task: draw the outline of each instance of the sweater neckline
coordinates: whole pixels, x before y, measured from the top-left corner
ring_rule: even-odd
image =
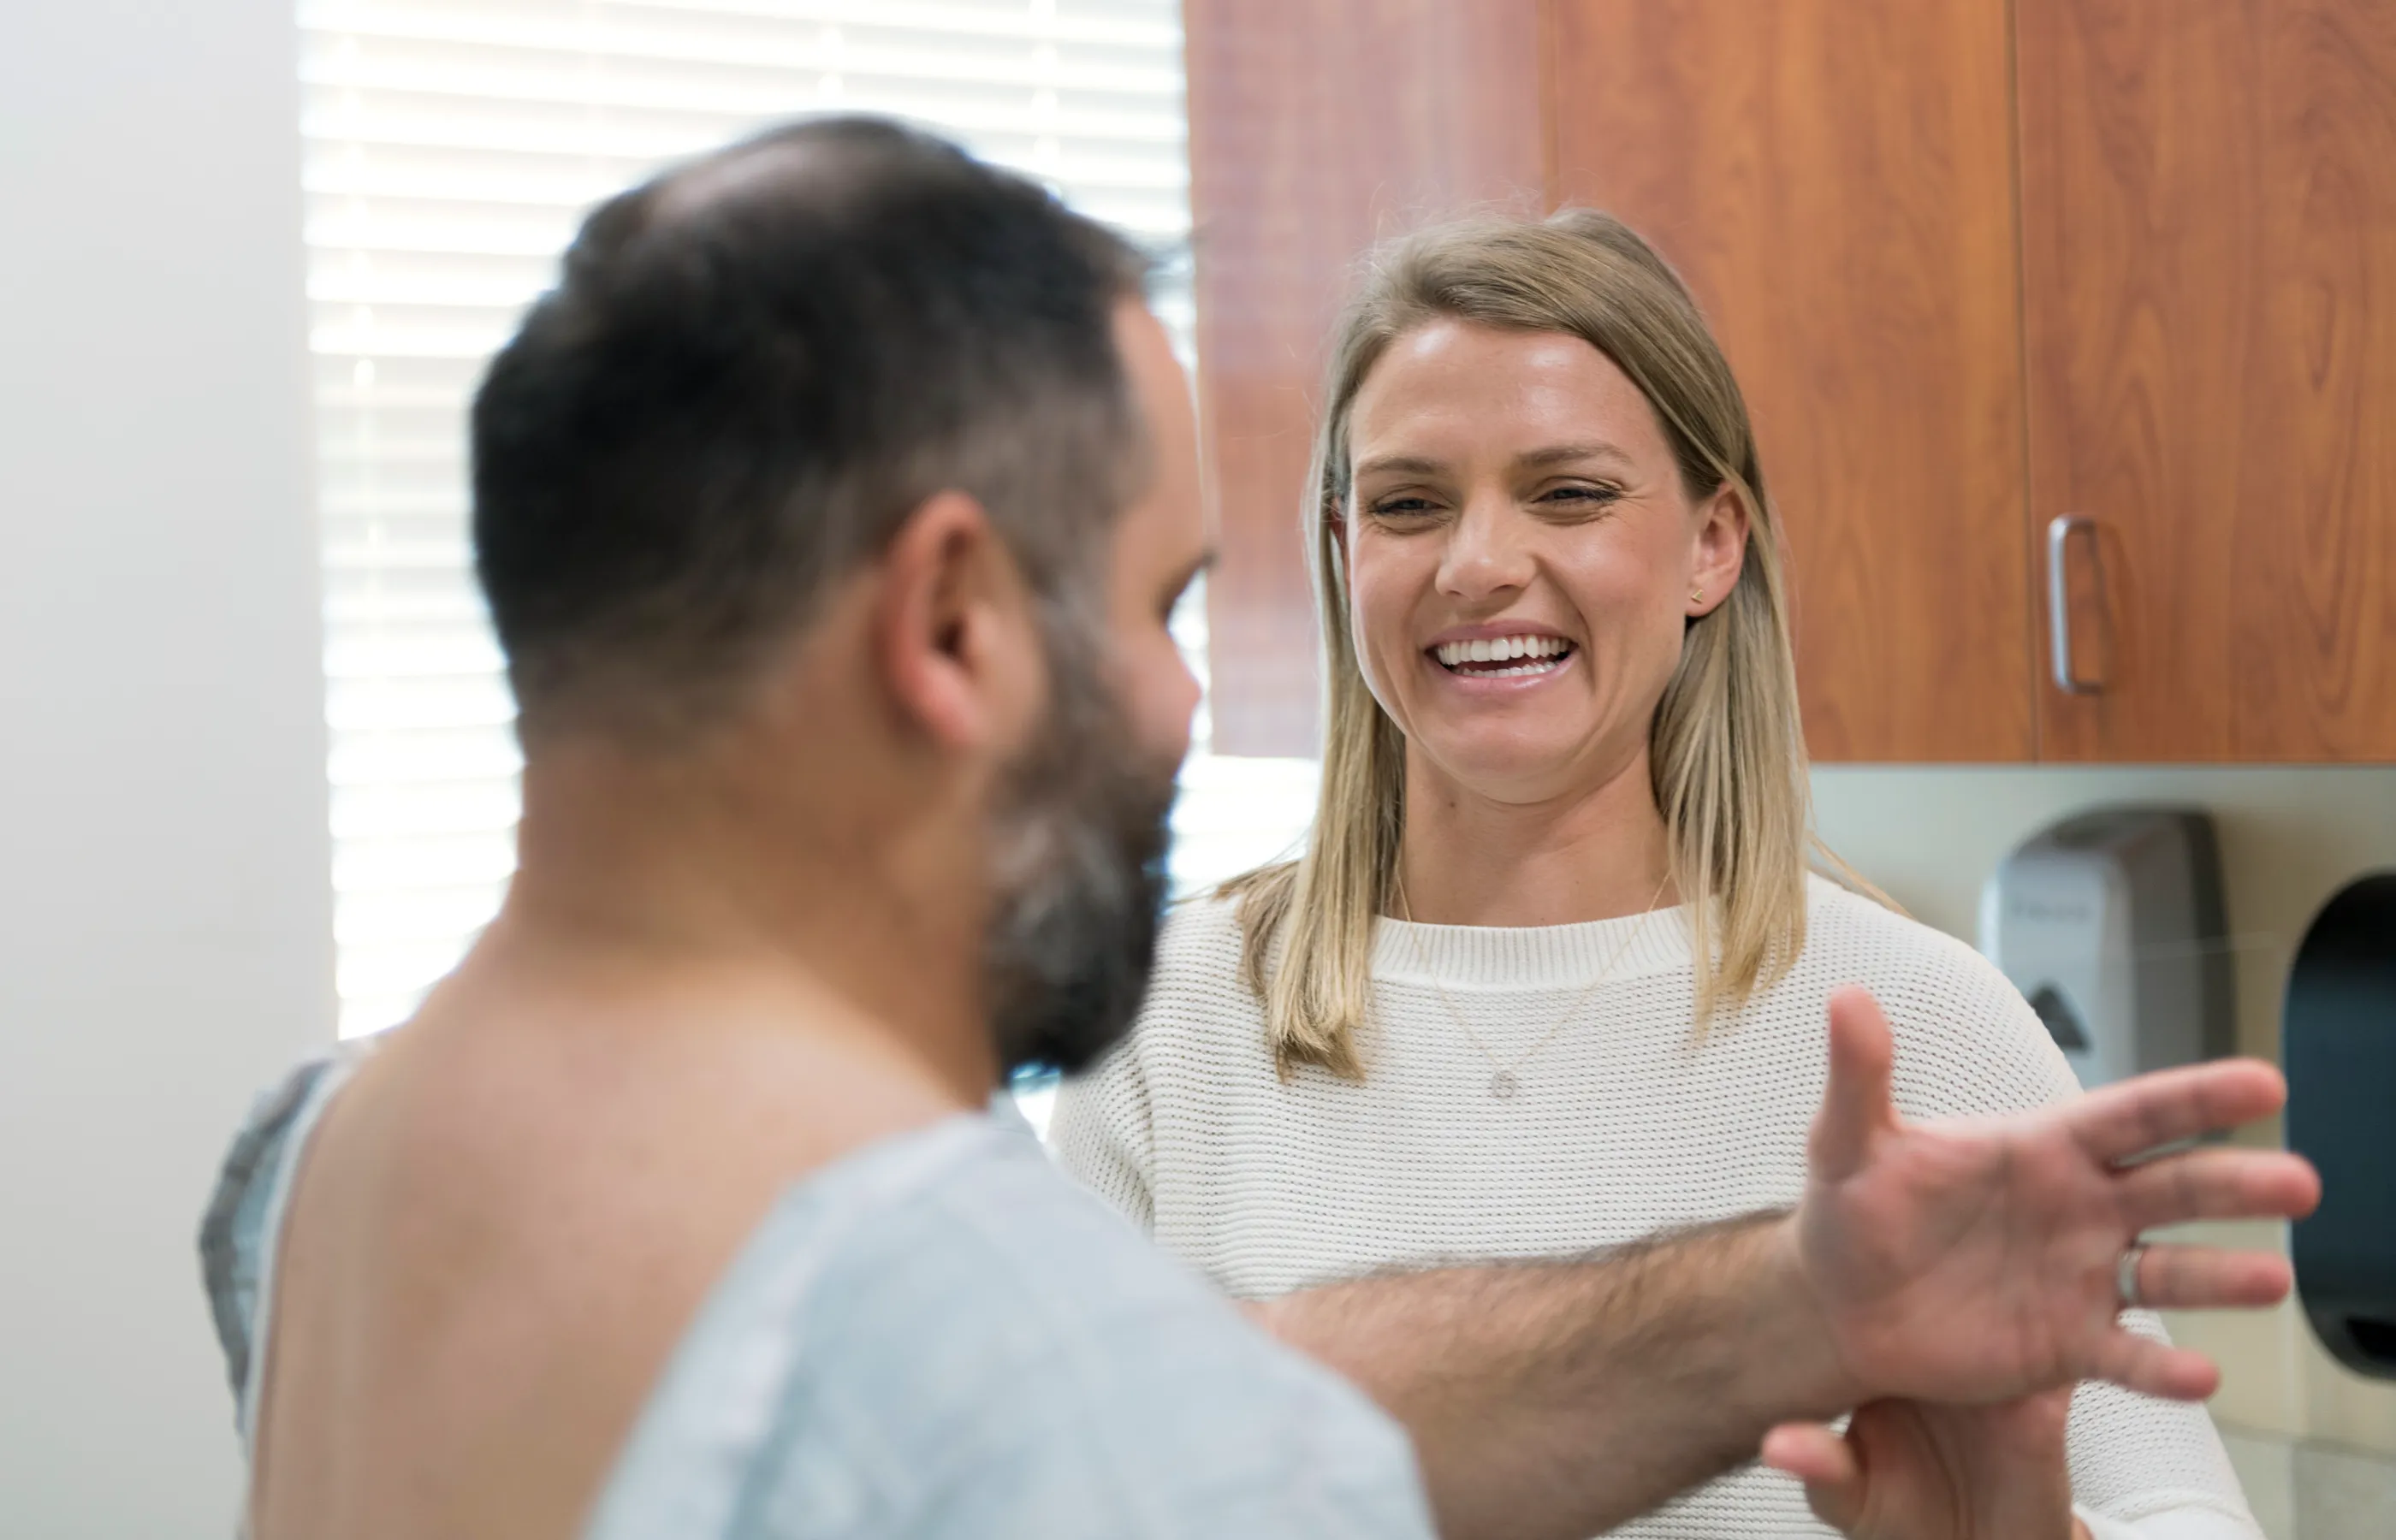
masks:
[[[1690,968],[1692,954],[1685,906],[1669,906],[1640,915],[1551,926],[1511,927],[1429,924],[1382,917],[1376,923],[1372,973],[1375,979],[1471,989],[1539,989],[1589,986],[1614,959],[1612,980]]]

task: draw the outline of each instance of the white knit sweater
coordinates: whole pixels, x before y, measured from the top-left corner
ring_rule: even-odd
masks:
[[[2071,1075],[2039,1022],[2003,976],[1967,947],[1817,878],[1811,884],[1807,944],[1791,973],[1700,1037],[1692,1032],[1692,959],[1682,912],[1530,930],[1379,923],[1372,1017],[1359,1043],[1368,1074],[1357,1084],[1309,1068],[1283,1083],[1266,1050],[1260,1004],[1240,978],[1240,938],[1229,903],[1188,903],[1169,919],[1151,994],[1132,1040],[1058,1097],[1050,1139],[1063,1165],[1236,1297],[1264,1297],[1398,1265],[1579,1253],[1679,1226],[1793,1202],[1802,1192],[1806,1133],[1825,1082],[1825,999],[1840,984],[1865,983],[1886,1008],[1896,1037],[1895,1098],[1911,1119],[2017,1109],[2076,1094]],[[2261,1540],[2205,1412],[2092,1384],[2075,1397],[2070,1427],[2070,1471],[2078,1502],[2099,1533],[2187,1540]],[[1822,1535],[1793,1480],[1749,1467],[1617,1532],[1644,1537]],[[1519,1069],[1511,1099],[1492,1096],[1493,1056],[1509,1066],[1542,1039],[1626,943],[1613,972],[1573,1011],[1574,1020]],[[1488,1053],[1458,1027],[1460,1011]]]

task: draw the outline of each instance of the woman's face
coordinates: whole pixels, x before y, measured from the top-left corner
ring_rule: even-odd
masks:
[[[1722,604],[1738,577],[1748,527],[1744,507],[1728,489],[1691,498],[1652,406],[1615,363],[1577,337],[1439,320],[1398,339],[1373,367],[1351,408],[1351,498],[1344,521],[1355,644],[1371,690],[1409,740],[1411,763],[1441,772],[1460,789],[1508,803],[1549,802],[1604,785],[1639,761],[1657,706],[1680,657],[1686,620]]]

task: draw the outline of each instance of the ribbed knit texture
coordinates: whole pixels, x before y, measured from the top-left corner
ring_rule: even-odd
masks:
[[[2077,1094],[2070,1070],[2018,992],[1972,949],[1817,878],[1812,882],[1808,942],[1790,976],[1696,1035],[1688,934],[1681,911],[1552,928],[1506,929],[1380,923],[1362,1084],[1306,1068],[1285,1084],[1274,1073],[1258,1002],[1243,981],[1232,906],[1211,898],[1184,905],[1168,922],[1150,997],[1134,1036],[1101,1066],[1059,1094],[1051,1142],[1063,1165],[1236,1297],[1261,1298],[1395,1266],[1581,1253],[1676,1227],[1795,1202],[1803,1189],[1805,1136],[1826,1080],[1825,1001],[1840,984],[1865,983],[1885,1007],[1896,1036],[1895,1099],[1911,1119],[2017,1110]],[[2070,1427],[2070,1471],[2080,1505],[2153,1536],[2260,1536],[2205,1413],[2093,1384],[2076,1395]],[[1753,1467],[1732,1474],[1617,1532],[1641,1538],[1822,1535],[1793,1480]],[[1523,1066],[1512,1099],[1492,1097],[1493,1064],[1458,1025],[1459,1011],[1497,1061],[1511,1067],[1578,1000],[1573,1021]],[[1619,949],[1613,973],[1582,997]]]

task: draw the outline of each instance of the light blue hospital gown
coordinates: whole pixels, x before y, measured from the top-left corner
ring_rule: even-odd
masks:
[[[779,1540],[873,1536],[899,1540],[1080,1540],[1084,1537],[1429,1537],[1432,1530],[1409,1447],[1401,1430],[1344,1381],[1276,1344],[1058,1171],[1030,1136],[986,1116],[963,1116],[863,1148],[792,1187],[761,1224],[705,1303],[639,1419],[584,1528],[585,1540]],[[308,1064],[261,1100],[234,1145],[201,1233],[204,1270],[233,1381],[245,1446],[250,1439],[275,1239],[295,1154],[353,1060]]]

